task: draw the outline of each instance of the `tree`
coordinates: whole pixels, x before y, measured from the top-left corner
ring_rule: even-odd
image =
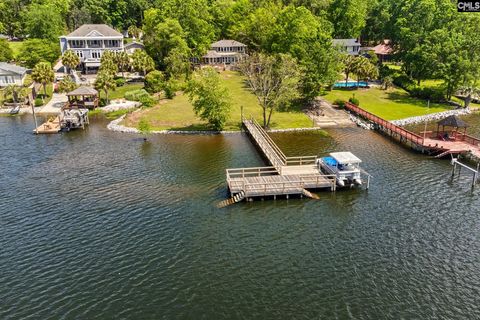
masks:
[[[131,25],[128,29],[127,31],[129,36],[136,39],[140,39],[140,37],[142,30],[136,26],[135,25]]]
[[[130,63],[130,58],[128,54],[126,52],[122,51],[123,52],[119,52],[115,53],[115,61],[117,64],[119,71],[121,71],[122,75],[123,78],[124,76],[124,72],[129,69]]]
[[[259,103],[263,110],[263,125],[266,129],[269,127],[273,111],[282,108],[286,108],[296,99],[300,97],[299,85],[302,74],[301,70],[295,59],[288,55],[282,54],[271,56],[261,54],[254,54],[240,64],[239,67],[242,73],[246,76],[248,84],[256,96]]]
[[[26,97],[26,93],[24,89],[14,84],[12,85],[10,85],[4,88],[3,93],[6,100],[9,96],[10,98],[11,96],[13,103],[18,103],[20,99],[21,99]]]
[[[19,61],[27,67],[32,68],[40,62],[48,62],[52,64],[57,60],[60,55],[60,48],[57,41],[50,41],[38,39],[29,39],[24,41],[21,49],[17,59]]]
[[[174,19],[166,19],[158,22],[158,10],[150,10],[146,15],[145,22],[146,24],[144,28],[145,32],[144,39],[146,50],[153,58],[161,70],[165,71],[170,68],[172,72],[177,72],[178,69],[182,69],[184,61],[188,61],[192,53],[188,46],[185,33],[179,22]],[[184,60],[186,56],[188,60]]]
[[[370,62],[368,58],[361,56],[357,56],[355,60],[354,66],[355,68],[353,72],[357,75],[357,88],[359,87],[358,84],[361,79],[365,80],[368,79],[377,78],[379,74],[378,69],[377,67]]]
[[[382,87],[384,90],[388,90],[389,88],[393,86],[393,78],[391,76],[387,76],[382,79]]]
[[[47,39],[55,42],[65,29],[64,21],[57,7],[51,4],[42,4],[34,3],[27,7],[24,16],[25,31],[29,36],[29,38]]]
[[[101,57],[99,72],[109,73],[114,77],[117,73],[119,69],[119,65],[117,63],[115,53],[114,53],[110,51],[104,51]]]
[[[368,1],[364,0],[333,0],[328,9],[329,17],[334,26],[334,34],[335,38],[358,38],[366,23]]]
[[[109,101],[108,94],[110,90],[114,90],[116,87],[116,82],[115,82],[113,74],[107,71],[103,70],[98,72],[94,85],[95,89],[104,91],[106,96],[106,103],[109,104]]]
[[[155,70],[150,72],[145,76],[145,80],[144,82],[145,86],[145,90],[151,94],[157,93],[165,89],[165,79],[164,74],[160,71]]]
[[[62,93],[66,93],[70,92],[74,90],[78,87],[76,83],[68,76],[67,75],[58,85],[58,91]]]
[[[210,67],[206,67],[195,72],[193,78],[189,82],[187,90],[190,100],[193,105],[195,113],[198,116],[203,120],[206,120],[211,125],[213,129],[218,131],[222,130],[228,118],[231,106],[227,89],[221,84],[221,80],[216,70]]]
[[[44,98],[47,97],[47,84],[52,83],[55,77],[54,72],[50,63],[48,62],[40,62],[33,68],[31,76],[34,81],[38,83],[41,83],[44,89]]]
[[[68,50],[63,54],[62,59],[62,63],[68,70],[66,71],[75,70],[76,68],[80,63],[80,59],[72,50]]]
[[[347,86],[350,74],[354,73],[357,69],[357,61],[355,56],[347,54],[346,54],[342,57],[343,67],[344,65],[343,71],[345,75],[345,82],[346,86]]]
[[[8,41],[5,39],[0,39],[0,62],[7,62],[13,60],[13,52],[9,45]]]
[[[153,60],[145,51],[141,50],[137,50],[133,53],[132,58],[132,65],[135,71],[140,72],[142,72],[144,76],[145,75],[150,71],[154,70],[155,68],[155,63]]]
[[[480,87],[472,86],[464,86],[460,88],[458,92],[464,97],[464,108],[468,108],[471,102],[473,97],[476,96],[478,97],[480,94]]]

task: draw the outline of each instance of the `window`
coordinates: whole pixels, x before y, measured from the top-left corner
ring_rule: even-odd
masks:
[[[79,58],[83,58],[83,51],[75,51],[75,53]]]
[[[100,59],[101,57],[101,52],[99,51],[92,51],[91,54],[92,58],[95,59]]]

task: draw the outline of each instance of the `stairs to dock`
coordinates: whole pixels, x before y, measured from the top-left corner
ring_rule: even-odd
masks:
[[[220,202],[217,204],[217,208],[223,208],[228,206],[239,202],[245,199],[245,194],[242,190],[242,192],[236,194],[232,197],[229,199],[224,200]]]
[[[309,198],[317,200],[320,200],[320,197],[317,195],[305,189],[303,189],[302,192],[303,195]]]

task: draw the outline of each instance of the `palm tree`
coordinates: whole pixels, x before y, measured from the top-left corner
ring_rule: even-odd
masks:
[[[342,61],[344,65],[344,72],[346,77],[345,81],[345,85],[347,88],[348,84],[349,75],[355,71],[356,69],[356,57],[352,55],[346,54],[345,56],[344,54]]]
[[[393,78],[391,76],[387,76],[382,79],[382,86],[384,90],[389,90],[387,89],[393,86]]]
[[[67,70],[69,71],[73,69],[74,70],[80,63],[80,59],[72,50],[68,50],[63,54],[62,59],[62,64],[69,69]]]
[[[116,83],[114,79],[114,77],[111,73],[104,71],[100,71],[97,75],[97,77],[94,85],[96,90],[103,90],[105,93],[106,97],[106,101],[107,105],[109,103],[108,94],[109,90],[114,90],[116,87]]]
[[[119,67],[116,61],[116,57],[114,53],[110,51],[105,51],[102,55],[101,59],[101,63],[99,71],[103,71],[109,73],[111,73],[114,77],[118,71]]]
[[[368,59],[362,56],[359,56],[355,58],[353,73],[357,76],[357,89],[359,86],[360,79],[364,79],[367,78],[369,73],[372,72],[371,67],[372,65]]]
[[[124,77],[124,71],[129,68],[130,62],[130,58],[126,52],[123,51],[121,52],[116,53],[115,58],[118,67],[122,74],[122,77]]]
[[[145,51],[141,50],[137,50],[133,53],[132,58],[132,65],[135,71],[140,72],[142,72],[144,76],[145,75],[148,74],[146,73],[155,69],[155,63],[154,61]]]
[[[47,62],[40,62],[35,65],[35,66],[32,71],[32,75],[31,76],[34,81],[43,85],[44,91],[44,99],[47,95],[47,88],[46,90],[47,84],[48,84],[53,82],[55,76],[51,64]]]
[[[475,86],[462,86],[458,91],[458,93],[465,97],[464,100],[464,108],[468,108],[472,100],[473,96],[477,96],[480,95],[480,88]]]
[[[5,98],[8,96],[12,96],[13,103],[17,103],[18,99],[18,91],[19,89],[17,85],[16,84],[12,84],[10,85],[4,89],[3,94]]]

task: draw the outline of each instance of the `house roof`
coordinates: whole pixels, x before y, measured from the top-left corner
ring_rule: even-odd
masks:
[[[0,62],[0,70],[6,71],[8,72],[17,74],[22,75],[25,73],[26,73],[27,69],[13,64],[2,62]]]
[[[143,48],[145,47],[144,44],[143,44],[139,42],[133,41],[133,42],[126,44],[124,47],[126,50],[131,48],[134,47],[139,48]]]
[[[69,37],[103,37],[101,36],[108,37],[124,37],[121,33],[117,31],[105,24],[85,24],[80,27],[71,33],[66,36]]]
[[[78,88],[68,93],[67,92],[67,96],[89,96],[98,95],[98,91],[93,88],[85,86],[82,86]]]
[[[392,46],[391,48],[390,40],[382,40],[384,41],[373,48],[375,54],[382,55],[387,55],[392,53],[393,51]]]
[[[223,39],[223,40],[218,41],[211,44],[211,47],[246,47],[246,45],[242,43],[235,40],[227,40]]]
[[[437,123],[440,126],[446,126],[460,128],[466,128],[470,126],[467,123],[456,116],[454,115],[452,115],[442,120]]]
[[[361,45],[359,41],[356,40],[358,39],[333,39],[332,41],[334,46],[359,46]]]
[[[335,153],[330,153],[330,156],[334,158],[338,163],[343,164],[350,164],[361,163],[362,161],[357,157],[350,152],[333,152]]]

